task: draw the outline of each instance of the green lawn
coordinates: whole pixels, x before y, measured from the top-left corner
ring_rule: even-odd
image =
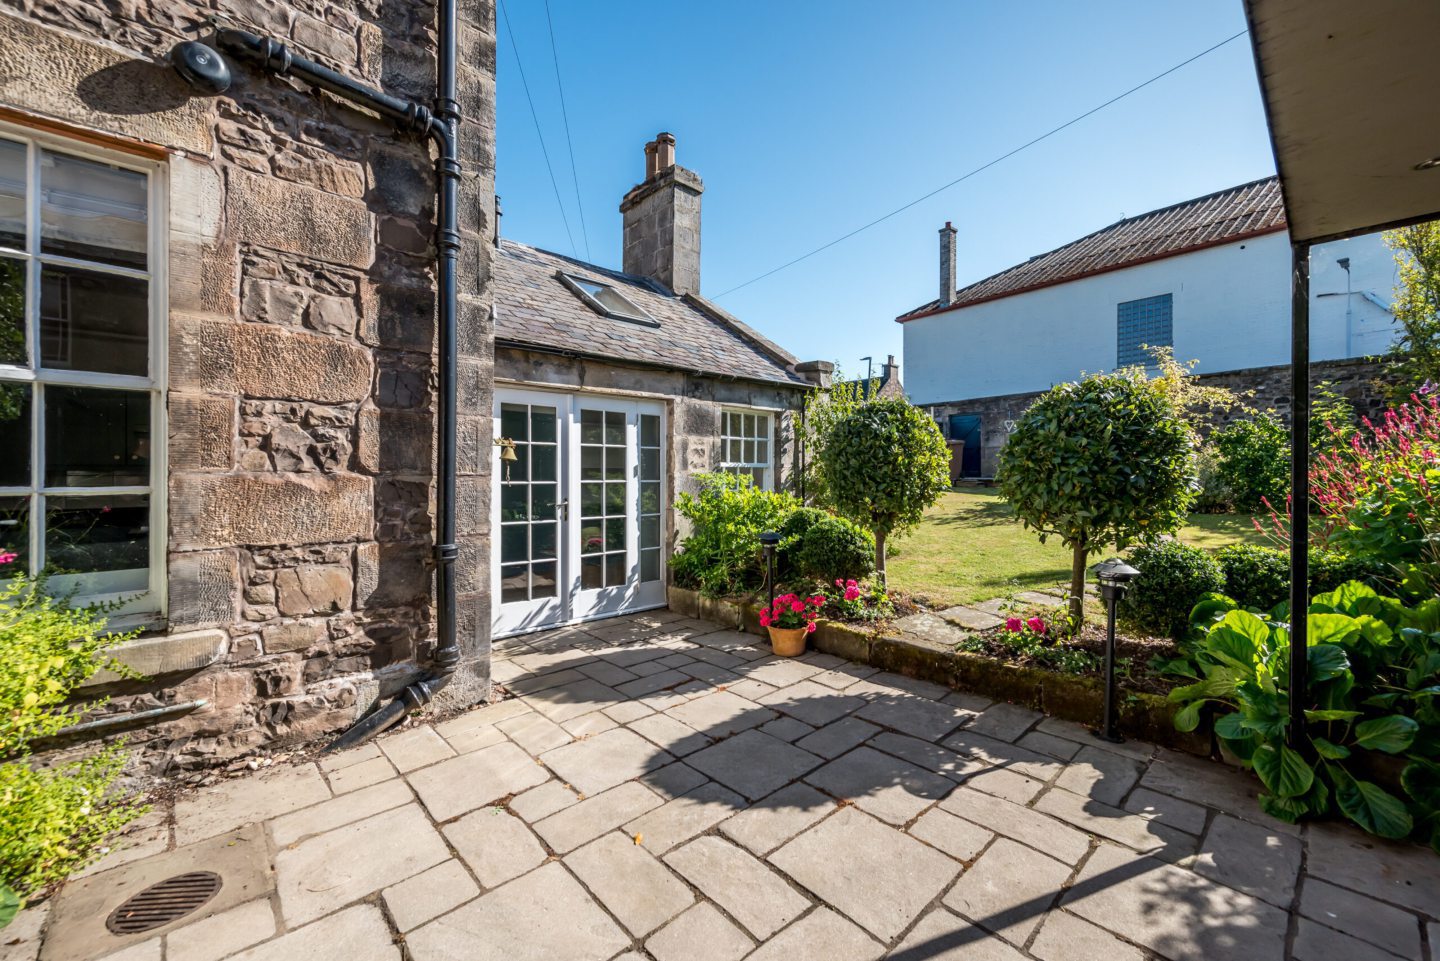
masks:
[[[1012,592],[1053,586],[1069,580],[1070,552],[1055,538],[1042,545],[1035,533],[1025,530],[993,490],[977,489],[946,493],[928,513],[919,530],[890,544],[887,563],[891,587],[946,605],[974,603]],[[1179,536],[1183,542],[1211,549],[1238,542],[1264,543],[1247,515],[1194,515]]]

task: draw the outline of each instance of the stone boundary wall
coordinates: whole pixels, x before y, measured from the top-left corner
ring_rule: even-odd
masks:
[[[161,59],[210,16],[289,43],[302,55],[395,95],[432,103],[435,92],[435,5],[426,0],[0,0],[0,44],[10,61],[0,80],[0,104],[12,115],[71,126],[92,143],[136,144],[166,156],[154,186],[168,191],[168,358],[164,383],[168,436],[168,558],[168,610],[165,624],[121,655],[152,676],[142,683],[95,678],[112,697],[105,712],[123,713],[205,698],[206,709],[126,734],[144,774],[206,763],[269,744],[313,742],[348,725],[371,704],[403,687],[434,646],[430,548],[433,528],[435,395],[434,169],[431,149],[337,99],[231,61],[235,84],[220,98],[196,98]],[[494,7],[486,0],[460,4],[461,152],[466,171],[461,191],[460,337],[459,624],[465,661],[445,697],[466,704],[489,693],[489,433],[493,355],[490,233],[494,222]]]
[[[982,477],[993,477],[998,466],[999,453],[1008,437],[1004,424],[1006,419],[1017,420],[1042,392],[1029,392],[924,406],[939,419],[946,421],[951,414],[979,415],[981,419],[982,449]],[[1336,391],[1350,399],[1358,415],[1376,417],[1387,408],[1382,388],[1385,377],[1383,362],[1374,358],[1358,358],[1346,360],[1317,362],[1311,368],[1311,385],[1331,382]],[[1240,393],[1252,392],[1248,404],[1259,409],[1273,409],[1287,425],[1289,418],[1291,368],[1286,365],[1196,375],[1196,380],[1202,384],[1232,389]],[[959,478],[959,449],[952,444],[952,478]]]

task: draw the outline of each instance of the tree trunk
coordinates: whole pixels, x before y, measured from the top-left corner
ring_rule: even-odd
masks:
[[[1084,592],[1088,546],[1084,541],[1077,541],[1073,548],[1072,563],[1072,574],[1069,595],[1070,632],[1072,636],[1080,634],[1084,621]]]
[[[884,532],[876,531],[875,535],[876,551],[876,569],[881,588],[888,588],[886,577],[886,561],[885,548],[886,536]]]

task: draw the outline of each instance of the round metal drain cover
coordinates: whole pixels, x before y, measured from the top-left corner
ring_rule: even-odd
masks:
[[[123,902],[107,917],[106,926],[115,935],[126,935],[144,932],[164,926],[189,914],[201,907],[218,893],[223,883],[219,874],[206,871],[197,871],[170,877],[147,888]]]

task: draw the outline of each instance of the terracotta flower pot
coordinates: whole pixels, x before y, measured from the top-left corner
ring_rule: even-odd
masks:
[[[768,630],[772,646],[772,651],[775,655],[785,657],[797,657],[804,653],[806,646],[807,629],[803,627],[799,628],[778,628],[771,625]]]

